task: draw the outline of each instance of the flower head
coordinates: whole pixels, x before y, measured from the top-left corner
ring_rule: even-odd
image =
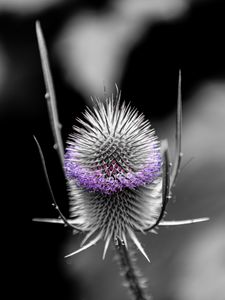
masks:
[[[135,230],[142,231],[153,224],[157,216],[161,203],[161,167],[162,163],[159,143],[154,131],[143,115],[129,105],[121,104],[118,95],[117,99],[109,98],[103,102],[96,100],[93,110],[87,109],[84,114],[84,119],[78,119],[81,126],[76,126],[69,139],[65,157],[65,170],[69,186],[71,201],[71,217],[75,219],[75,223],[83,230],[89,232],[83,243],[93,234],[97,234],[95,238],[78,252],[102,238],[106,241],[104,255],[111,239],[120,239],[126,244],[128,235],[146,256],[134,233]]]

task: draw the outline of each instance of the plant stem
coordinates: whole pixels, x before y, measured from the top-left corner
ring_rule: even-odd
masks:
[[[129,252],[124,243],[119,239],[118,238],[115,244],[117,254],[116,257],[121,269],[121,276],[123,276],[125,280],[125,285],[129,290],[134,300],[149,300],[152,298],[146,294],[146,280],[141,275],[141,273],[138,268],[135,262],[134,251],[131,249]]]

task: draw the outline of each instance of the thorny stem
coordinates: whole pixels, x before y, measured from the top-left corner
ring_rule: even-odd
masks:
[[[142,276],[135,263],[134,253],[133,250],[128,251],[128,250],[124,244],[120,239],[117,239],[116,243],[115,241],[115,246],[117,254],[116,257],[119,263],[121,271],[121,275],[125,278],[125,285],[129,290],[132,295],[134,300],[150,300],[151,298],[146,292],[145,287],[146,281]]]

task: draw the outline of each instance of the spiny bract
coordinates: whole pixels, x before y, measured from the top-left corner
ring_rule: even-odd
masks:
[[[103,102],[96,99],[93,110],[87,108],[84,114],[84,119],[79,119],[80,127],[74,126],[74,132],[70,136],[65,156],[65,170],[68,181],[71,203],[71,215],[74,223],[83,231],[88,232],[83,242],[83,247],[71,254],[75,254],[92,245],[102,238],[105,240],[104,257],[111,239],[115,240],[119,239],[127,245],[127,236],[129,236],[141,251],[148,259],[141,245],[135,236],[134,231],[143,231],[154,223],[158,215],[162,200],[161,191],[162,187],[161,168],[162,163],[159,142],[148,120],[135,109],[120,103],[120,94],[115,99],[109,98]],[[85,245],[87,239],[95,233],[95,238]]]

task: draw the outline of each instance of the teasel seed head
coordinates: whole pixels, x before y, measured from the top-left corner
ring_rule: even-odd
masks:
[[[134,108],[121,102],[119,92],[116,99],[108,98],[103,102],[95,98],[93,110],[87,108],[82,119],[78,119],[81,126],[75,126],[74,131],[70,136],[65,156],[65,172],[68,180],[71,208],[71,217],[81,230],[88,232],[82,244],[82,248],[72,254],[82,251],[95,243],[103,237],[105,241],[104,257],[110,241],[120,239],[126,246],[128,235],[144,255],[148,258],[134,232],[143,231],[154,223],[157,217],[162,201],[161,191],[162,187],[161,170],[162,163],[159,142],[148,120]],[[87,243],[86,242],[92,235],[96,235],[94,239]]]

